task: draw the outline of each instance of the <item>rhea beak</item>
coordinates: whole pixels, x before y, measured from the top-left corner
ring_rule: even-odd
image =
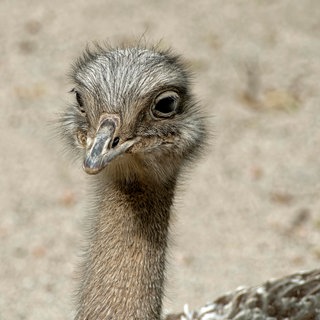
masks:
[[[104,168],[114,159],[118,156],[127,152],[138,140],[138,138],[128,140],[120,144],[115,145],[114,141],[115,137],[115,133],[120,125],[120,120],[117,116],[111,115],[102,116],[100,120],[99,125],[94,138],[91,143],[87,147],[87,149],[84,162],[83,167],[86,173],[91,174],[96,174]]]

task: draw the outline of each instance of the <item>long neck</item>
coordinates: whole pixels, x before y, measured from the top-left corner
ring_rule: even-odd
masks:
[[[123,184],[114,182],[103,186],[100,190],[100,198],[93,222],[87,254],[82,276],[83,281],[80,288],[80,299],[76,320],[116,320],[121,319],[158,320],[161,316],[165,263],[169,218],[173,198],[174,184],[163,186],[153,187],[137,182]]]

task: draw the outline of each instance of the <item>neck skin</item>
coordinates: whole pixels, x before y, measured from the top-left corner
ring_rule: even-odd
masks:
[[[99,203],[94,215],[93,223],[90,235],[90,242],[86,254],[86,259],[82,272],[82,283],[79,290],[80,302],[75,320],[116,320],[120,319],[159,320],[161,316],[165,261],[170,213],[173,197],[174,183],[157,185],[150,183],[146,185],[138,181],[122,183],[118,181],[106,182],[108,178],[104,176],[98,185]]]

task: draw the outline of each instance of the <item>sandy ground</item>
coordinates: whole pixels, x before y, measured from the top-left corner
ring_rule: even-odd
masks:
[[[319,92],[320,58],[320,4],[318,0],[194,1],[35,1],[0,1],[0,94],[1,98],[0,171],[0,320],[34,319],[72,319],[76,268],[82,236],[82,223],[85,218],[85,192],[86,178],[79,163],[70,163],[59,151],[60,142],[52,138],[49,123],[70,99],[68,92],[71,88],[66,75],[73,60],[89,42],[107,40],[114,44],[143,36],[151,42],[162,40],[162,46],[171,46],[190,62],[195,73],[195,92],[211,116],[213,135],[206,157],[197,164],[178,196],[168,279],[166,309],[179,311],[187,301],[191,307],[197,307],[225,292],[241,285],[255,285],[267,279],[304,269],[318,268],[320,258],[320,157],[320,97]]]

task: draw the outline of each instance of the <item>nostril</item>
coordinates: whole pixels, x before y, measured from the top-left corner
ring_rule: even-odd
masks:
[[[115,137],[112,143],[112,148],[116,147],[118,144],[120,139],[118,138],[120,137]]]

